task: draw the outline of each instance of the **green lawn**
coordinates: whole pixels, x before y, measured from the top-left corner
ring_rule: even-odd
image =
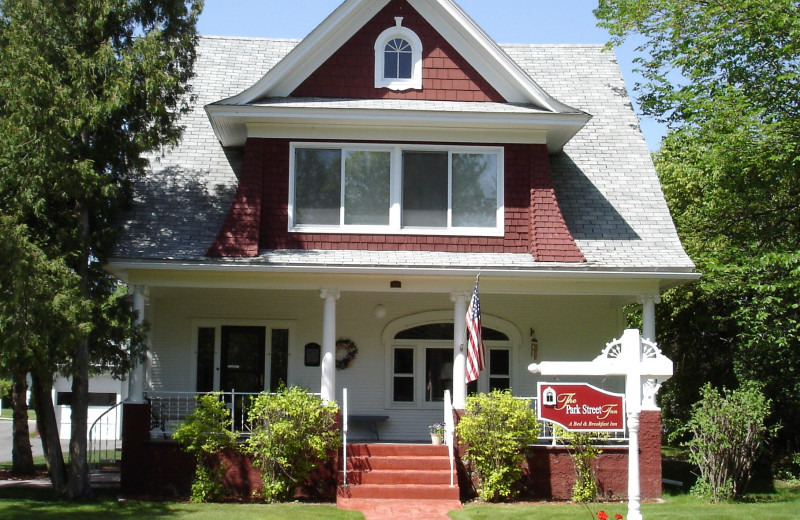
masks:
[[[11,407],[4,406],[0,413],[0,417],[10,419],[12,418],[12,413],[13,411]],[[35,411],[29,408],[28,413],[29,420],[35,420],[36,416]]]
[[[51,500],[50,490],[0,488],[0,519],[32,520],[129,518],[142,520],[167,518],[201,520],[223,519],[230,520],[268,519],[273,520],[300,520],[308,518],[316,520],[356,520],[364,517],[358,512],[338,511],[333,505],[288,504],[276,505],[244,504],[192,504],[181,502],[145,502],[132,500],[118,501],[115,495],[101,495],[94,502],[70,503]],[[709,504],[686,494],[665,497],[664,503],[646,503],[641,507],[646,520],[739,520],[744,519],[751,520],[800,519],[800,484],[783,484],[774,492],[751,496],[747,502],[731,504]],[[505,520],[591,520],[596,518],[595,512],[602,509],[612,517],[617,513],[627,516],[627,505],[623,503],[593,505],[589,508],[577,505],[523,504],[479,505],[468,504],[464,510],[450,512],[452,520],[478,519]]]

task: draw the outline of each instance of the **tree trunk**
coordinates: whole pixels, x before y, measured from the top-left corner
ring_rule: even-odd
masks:
[[[12,475],[29,475],[34,472],[34,468],[28,420],[27,389],[28,389],[26,373],[13,373],[12,402],[13,418]]]
[[[72,499],[91,496],[92,492],[90,484],[87,454],[87,438],[89,367],[89,337],[84,337],[78,342],[72,361],[72,390],[71,413],[70,460],[67,486],[67,497]],[[84,247],[78,261],[77,272],[81,279],[81,291],[84,297],[90,299],[90,272],[89,268],[90,254],[89,244],[90,224],[88,207],[84,201],[79,201],[76,208],[80,211],[81,237]],[[91,315],[84,317],[87,322],[91,320]],[[87,140],[84,131],[83,138]]]
[[[48,374],[41,376],[32,373],[33,385],[32,391],[34,407],[37,413],[37,425],[41,439],[45,458],[53,489],[57,495],[62,496],[66,493],[66,472],[51,393],[52,387],[52,376]]]

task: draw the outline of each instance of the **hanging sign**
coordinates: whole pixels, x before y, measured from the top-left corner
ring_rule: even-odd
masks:
[[[625,431],[625,405],[624,394],[612,393],[584,383],[538,382],[538,391],[537,414],[540,419],[555,423],[569,431],[589,431],[620,432]]]

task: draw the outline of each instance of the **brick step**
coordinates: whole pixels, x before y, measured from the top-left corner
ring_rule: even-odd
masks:
[[[445,457],[425,457],[403,456],[374,456],[370,457],[348,457],[347,464],[348,471],[367,471],[390,470],[450,470],[450,465],[449,458]]]
[[[448,457],[448,451],[447,446],[427,444],[348,444],[347,449],[348,457],[352,456],[356,457],[371,456],[419,456],[423,457],[432,456],[439,456]]]
[[[444,484],[449,485],[450,481],[450,473],[449,468],[445,470],[392,470],[370,471],[356,471],[347,473],[347,477],[348,485],[365,485],[369,484],[380,485],[408,484],[421,485],[439,485]]]
[[[459,500],[459,490],[458,486],[450,487],[449,483],[440,485],[397,484],[393,485],[376,485],[370,484],[356,485],[345,487],[339,486],[337,493],[338,497],[343,498],[355,498],[398,499],[435,500]]]

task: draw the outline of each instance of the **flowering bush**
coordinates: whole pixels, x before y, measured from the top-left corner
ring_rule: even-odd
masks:
[[[601,510],[596,513],[598,520],[608,520],[609,516],[605,511]],[[615,520],[623,520],[623,516],[620,514],[615,514],[614,516]]]
[[[430,434],[435,435],[443,435],[444,433],[445,427],[444,423],[435,423],[429,426],[429,430]]]

